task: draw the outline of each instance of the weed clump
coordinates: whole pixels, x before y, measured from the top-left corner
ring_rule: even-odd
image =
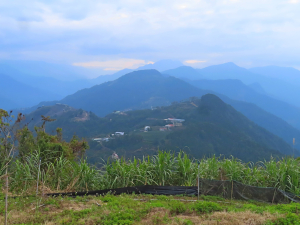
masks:
[[[223,206],[222,208],[218,203],[205,201],[199,201],[195,203],[194,203],[191,208],[195,211],[199,213],[210,213],[216,211],[221,211],[223,210]]]
[[[186,212],[187,208],[185,204],[184,203],[177,200],[175,201],[171,201],[169,205],[170,209],[171,216],[172,215],[176,215],[181,214],[185,212]]]

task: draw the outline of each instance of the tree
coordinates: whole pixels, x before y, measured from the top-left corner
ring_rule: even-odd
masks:
[[[43,163],[50,162],[54,162],[58,158],[62,156],[71,160],[81,157],[89,147],[85,140],[80,140],[75,134],[72,139],[68,142],[64,141],[62,137],[63,136],[61,127],[56,129],[56,135],[51,135],[45,132],[45,128],[46,122],[50,122],[55,120],[48,117],[41,116],[43,123],[41,127],[34,127],[35,135],[29,130],[27,126],[17,132],[17,135],[19,155],[18,157],[23,161],[26,156],[30,156],[34,151],[38,151],[38,152]]]
[[[14,122],[14,117],[11,110],[8,114],[8,112],[2,109],[0,109],[0,167],[0,178],[5,178],[5,224],[7,224],[7,217],[8,195],[8,166],[12,159],[16,148],[16,130],[21,121],[25,118],[22,114],[23,113],[19,113],[17,118]]]

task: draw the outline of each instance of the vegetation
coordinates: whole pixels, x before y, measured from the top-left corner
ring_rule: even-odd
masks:
[[[2,164],[0,169],[7,168],[6,178],[9,182],[9,194],[17,196],[14,200],[8,199],[8,222],[16,224],[43,224],[47,223],[62,224],[97,224],[193,224],[228,221],[232,224],[238,224],[250,219],[257,224],[285,224],[285,220],[292,224],[298,224],[300,220],[298,213],[299,204],[277,205],[272,205],[235,201],[226,202],[219,197],[202,196],[200,201],[192,201],[187,197],[182,197],[185,201],[180,201],[178,197],[122,195],[118,197],[110,195],[95,197],[81,197],[73,199],[51,198],[44,197],[44,193],[94,190],[143,185],[164,185],[189,186],[196,185],[196,176],[207,179],[222,179],[235,180],[250,185],[264,187],[275,187],[296,194],[300,194],[300,185],[299,160],[289,157],[278,160],[272,158],[268,161],[253,163],[245,163],[233,157],[229,159],[215,156],[198,160],[190,158],[187,154],[181,151],[176,153],[161,151],[157,154],[139,159],[127,160],[123,158],[103,163],[97,168],[88,164],[82,156],[88,147],[86,142],[75,137],[69,142],[62,141],[62,129],[57,129],[56,135],[51,135],[45,132],[45,123],[52,120],[48,117],[43,117],[43,123],[41,127],[36,127],[34,135],[26,126],[15,131],[13,137],[17,140],[19,155]],[[1,188],[0,197],[0,223],[5,220],[2,215],[5,210],[3,197],[6,191]],[[1,137],[1,153],[15,142],[7,144],[7,139]],[[3,119],[9,115],[3,111],[1,128],[10,128],[10,123],[4,123]],[[33,197],[25,197],[36,193],[38,183],[38,194]],[[0,187],[5,188],[4,182],[0,182]]]
[[[300,217],[298,211],[300,204],[294,203],[283,205],[272,205],[255,202],[239,201],[230,201],[220,198],[203,196],[197,201],[195,197],[173,196],[129,195],[123,194],[119,196],[108,195],[102,196],[91,196],[71,198],[66,197],[64,198],[59,197],[55,198],[47,197],[17,197],[9,207],[10,214],[8,220],[9,224],[102,224],[111,225],[143,224],[147,225],[152,224],[173,224],[181,225],[204,224],[229,224],[236,225],[249,223],[254,224],[276,225],[293,224],[300,224]],[[3,224],[3,201],[1,198],[0,203],[0,223]]]
[[[198,158],[223,155],[226,157],[234,156],[246,162],[251,161],[255,162],[269,158],[271,154],[275,158],[285,155],[299,155],[298,150],[293,151],[292,147],[277,136],[260,127],[246,118],[241,114],[212,94],[203,96],[202,99],[192,98],[188,101],[175,103],[167,107],[159,107],[153,110],[139,110],[117,113],[112,113],[103,118],[98,117],[92,113],[81,110],[77,110],[66,105],[44,106],[27,116],[28,122],[33,118],[28,127],[32,130],[34,125],[40,126],[43,124],[37,120],[41,115],[50,116],[56,119],[56,121],[49,123],[46,128],[47,133],[55,134],[56,127],[62,127],[64,131],[63,136],[67,141],[71,140],[75,132],[80,137],[89,138],[90,151],[87,154],[89,163],[96,163],[109,156],[115,151],[120,155],[133,159],[134,156],[141,159],[145,155],[152,155],[157,153],[157,149],[162,149],[171,150],[177,152],[182,149],[189,153],[193,157]],[[160,132],[158,128],[168,124],[164,119],[170,117],[181,118],[186,119],[182,127],[178,127],[166,132]],[[126,133],[125,137],[120,137],[110,141],[99,143],[92,141],[92,138],[101,137],[108,137],[116,131],[121,131]],[[144,126],[149,126],[154,129],[148,132],[143,132]]]
[[[62,138],[62,130],[58,127],[56,135],[51,135],[45,132],[45,123],[52,120],[48,117],[42,117],[43,122],[42,127],[35,127],[35,136],[26,126],[16,131],[13,137],[17,139],[19,155],[14,160],[9,163],[2,163],[0,171],[4,171],[3,167],[8,169],[10,191],[13,193],[28,193],[34,190],[34,187],[38,181],[44,192],[59,191],[72,191],[89,190],[113,188],[133,186],[149,184],[152,185],[184,185],[188,186],[195,185],[197,174],[202,178],[211,179],[222,179],[235,180],[250,185],[264,187],[276,187],[286,191],[298,194],[300,193],[300,184],[299,161],[293,158],[284,158],[278,161],[273,158],[268,161],[254,163],[245,163],[233,157],[229,159],[212,157],[199,160],[189,158],[187,154],[181,151],[176,153],[160,151],[157,154],[139,159],[127,160],[124,157],[119,160],[98,164],[98,168],[89,165],[86,160],[82,156],[88,146],[84,140],[79,140],[75,135],[70,142],[65,142]],[[7,138],[1,140],[1,154],[5,153],[8,145]],[[10,128],[10,124],[2,122],[1,125],[2,129]],[[134,140],[138,144],[140,140],[138,135]],[[123,137],[125,143],[131,140],[127,137]],[[9,114],[3,114],[1,118],[5,118]],[[118,144],[117,139],[110,144]],[[14,140],[10,145],[16,144]],[[22,120],[18,116],[17,121]],[[200,106],[199,111],[203,110]]]
[[[197,173],[201,178],[208,179],[214,179],[218,180],[222,179],[235,180],[248,185],[263,187],[276,187],[282,190],[298,194],[300,194],[300,185],[299,160],[292,158],[287,158],[277,161],[273,158],[269,161],[254,163],[245,163],[235,158],[229,159],[212,157],[210,158],[204,158],[199,161],[190,159],[187,154],[180,152],[176,154],[160,151],[158,155],[150,156],[140,159],[128,160],[122,159],[108,162],[102,165],[100,169],[90,165],[84,160],[77,161],[66,158],[62,156],[50,161],[42,161],[41,172],[39,180],[40,184],[40,192],[47,193],[65,191],[80,191],[105,189],[134,186],[143,185],[163,185],[186,186],[196,186]],[[38,164],[40,157],[40,152],[36,151],[22,160],[18,158],[9,166],[10,178],[10,191],[15,194],[30,193],[35,190],[38,174]]]

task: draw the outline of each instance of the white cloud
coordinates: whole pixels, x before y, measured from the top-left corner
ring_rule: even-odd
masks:
[[[87,1],[77,0],[72,1],[66,0],[41,1],[27,0],[16,0],[12,1],[0,1],[0,50],[12,58],[24,58],[33,57],[37,51],[43,54],[42,60],[51,60],[56,59],[71,62],[91,63],[84,66],[101,65],[114,59],[129,59],[156,60],[166,58],[183,60],[188,58],[197,59],[205,59],[210,63],[215,63],[221,61],[248,62],[252,59],[268,60],[272,58],[274,62],[280,63],[283,58],[292,58],[300,62],[298,54],[300,50],[300,25],[299,9],[289,2],[298,4],[299,0],[242,0],[196,0],[165,0],[157,1],[125,0],[103,1],[91,0]],[[116,69],[125,67],[114,64],[100,67],[106,69]],[[119,61],[119,65],[131,65]],[[274,46],[274,50],[269,50],[268,46]]]
[[[206,61],[201,60],[203,61],[200,60],[186,60],[185,63],[190,64],[203,63],[208,62]]]
[[[71,64],[74,66],[79,66],[87,68],[101,68],[105,70],[106,71],[115,71],[127,68],[130,69],[134,69],[141,66],[148,64],[152,64],[155,63],[150,61],[146,62],[145,60],[131,59],[116,59],[118,60],[101,61],[81,62]]]

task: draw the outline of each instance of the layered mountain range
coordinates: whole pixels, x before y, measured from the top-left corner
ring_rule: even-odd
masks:
[[[81,119],[87,121],[85,128],[74,126],[70,130],[78,133],[80,137],[85,137],[84,133],[94,130],[89,136],[95,135],[99,133],[95,127],[100,127],[104,117],[115,111],[126,111],[148,109],[165,106],[188,100],[191,97],[200,97],[208,94],[212,94],[231,106],[261,127],[274,134],[290,147],[298,148],[297,140],[295,146],[292,142],[293,138],[300,141],[300,121],[299,116],[300,110],[297,106],[298,98],[280,94],[280,92],[293,92],[295,97],[300,94],[292,88],[297,89],[297,70],[281,67],[275,75],[269,75],[275,69],[271,67],[254,68],[248,70],[229,63],[200,69],[184,66],[177,62],[166,61],[147,65],[134,71],[126,69],[113,75],[101,76],[91,80],[82,79],[79,75],[80,80],[58,80],[52,77],[45,78],[32,75],[27,67],[26,73],[21,76],[13,75],[1,75],[2,83],[0,97],[0,108],[10,109],[14,107],[21,107],[36,105],[25,110],[16,110],[27,114],[33,112],[28,117],[38,118],[43,114],[47,115],[47,107],[66,105],[65,112],[51,114],[62,124],[72,117],[75,125]],[[11,67],[0,70],[2,73],[13,73]],[[288,73],[283,80],[279,80],[281,71]],[[54,127],[59,125],[56,121],[51,129],[55,131]],[[278,149],[269,146],[268,148],[278,151]],[[291,150],[287,150],[286,154],[291,154]],[[69,139],[72,134],[67,131]],[[275,92],[276,88],[281,90]],[[178,66],[176,69],[171,66]]]
[[[53,106],[45,106],[40,108],[26,116],[28,122],[33,118],[29,127],[41,125],[41,115],[50,116],[57,120],[46,124],[46,130],[51,133],[55,132],[57,127],[63,128],[64,137],[69,139],[75,134],[80,137],[84,137],[90,140],[94,137],[111,137],[110,135],[118,131],[125,132],[125,136],[113,139],[108,142],[98,144],[94,141],[90,141],[92,155],[97,151],[100,156],[103,153],[116,151],[128,156],[140,156],[153,153],[158,149],[165,149],[177,151],[180,149],[187,151],[194,157],[199,157],[217,155],[223,155],[226,157],[234,156],[246,161],[254,161],[261,160],[271,157],[279,157],[290,154],[298,155],[299,151],[295,150],[281,138],[275,135],[251,121],[232,107],[213,94],[208,94],[198,98],[192,98],[189,100],[178,103],[174,103],[170,106],[159,107],[151,110],[147,109],[130,111],[121,113],[117,112],[109,114],[103,118],[99,118],[94,114],[80,109],[78,110],[63,104],[57,104]],[[164,127],[168,122],[164,120],[171,116],[177,118],[181,118],[185,120],[179,127],[174,127],[166,131],[159,131],[159,127]],[[145,133],[144,126],[150,126],[152,130]]]

